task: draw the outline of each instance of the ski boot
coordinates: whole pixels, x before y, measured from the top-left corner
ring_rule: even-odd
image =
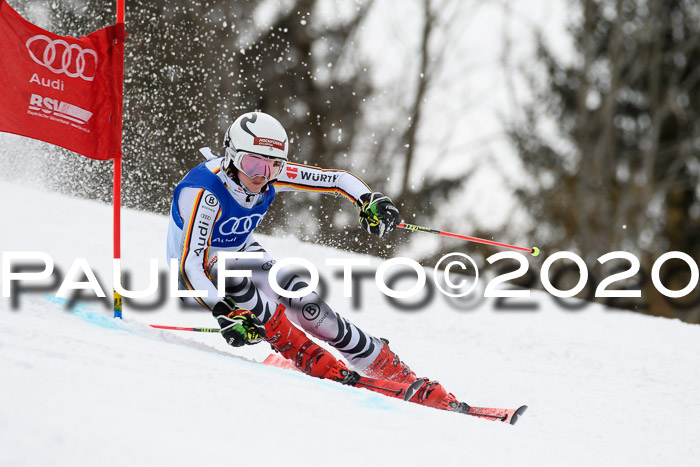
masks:
[[[366,389],[403,400],[408,400],[415,395],[417,388],[422,386],[422,381],[418,381],[415,385],[365,377],[354,371],[348,369],[344,362],[335,358],[330,352],[311,341],[308,336],[289,321],[284,312],[286,308],[280,304],[272,318],[265,324],[266,336],[265,340],[279,353],[287,360],[293,362],[297,369],[311,376],[335,381],[342,384]]]
[[[411,384],[417,380],[416,374],[389,348],[387,339],[381,338],[383,345],[378,356],[370,366],[364,371],[365,375],[373,378],[403,383]]]
[[[315,377],[332,379],[342,382],[343,378],[347,378],[348,374],[343,374],[343,369],[349,372],[343,363],[339,361],[328,351],[312,341],[304,332],[292,324],[286,316],[284,306],[279,304],[274,315],[265,325],[266,335],[265,339],[275,351],[294,363],[295,367],[304,373]]]
[[[447,392],[443,386],[438,381],[430,381],[426,378],[418,378],[423,381],[423,384],[410,401],[419,404],[443,410],[458,411],[465,410],[469,410],[469,406],[465,403],[459,402],[453,394]]]
[[[413,397],[409,399],[412,402],[440,409],[457,411],[463,409],[453,394],[447,392],[443,386],[436,381],[431,381],[426,378],[417,378],[415,373],[389,348],[387,339],[381,338],[383,346],[375,361],[363,372],[368,376],[373,378],[407,384],[411,384],[422,381],[423,383]],[[463,410],[468,410],[468,406]]]
[[[291,323],[285,314],[285,308],[281,303],[272,318],[265,324],[266,340],[274,350],[293,363],[297,369],[311,376],[335,381],[347,385],[363,388],[389,396],[428,406],[447,409],[451,401],[457,401],[452,394],[448,394],[442,386],[435,381],[428,381],[427,378],[417,379],[414,373],[391,352],[385,342],[379,357],[374,363],[375,368],[381,368],[385,371],[378,377],[362,376],[356,372],[348,369],[344,362],[335,358],[331,353],[309,339],[306,334]],[[395,379],[391,380],[386,378],[385,374],[392,374]],[[377,365],[378,360],[382,361],[383,365]]]

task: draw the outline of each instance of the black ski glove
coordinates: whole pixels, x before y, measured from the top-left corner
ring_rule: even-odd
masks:
[[[360,225],[368,232],[381,237],[393,231],[401,221],[398,209],[394,205],[390,198],[378,192],[364,194],[360,198],[361,203],[359,217]]]
[[[221,333],[228,344],[237,347],[245,345],[252,345],[261,342],[265,336],[265,329],[262,323],[251,311],[238,308],[232,298],[227,296],[215,305],[213,310],[213,314],[216,318],[221,328]]]

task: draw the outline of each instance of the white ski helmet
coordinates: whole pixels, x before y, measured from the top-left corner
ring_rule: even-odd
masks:
[[[245,173],[242,167],[241,162],[245,154],[254,154],[266,158],[282,161],[278,172],[270,177],[269,182],[275,181],[284,168],[288,159],[288,140],[286,132],[280,122],[272,116],[262,112],[249,112],[238,117],[225,133],[224,141],[225,153],[223,165],[224,169],[230,172],[232,166]]]

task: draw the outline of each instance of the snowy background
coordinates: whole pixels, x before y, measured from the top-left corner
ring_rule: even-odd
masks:
[[[374,287],[366,287],[363,310],[352,312],[339,281],[331,284],[328,303],[363,328],[390,339],[394,350],[420,374],[439,380],[448,390],[472,405],[507,407],[529,404],[528,413],[514,426],[433,410],[259,364],[271,351],[265,343],[240,350],[228,347],[218,335],[153,330],[145,324],[216,326],[208,313],[180,310],[176,299],[153,311],[125,310],[124,322],[112,321],[109,306],[85,300],[70,311],[55,297],[56,277],[43,282],[47,290],[20,293],[16,310],[7,298],[0,300],[0,466],[101,465],[231,465],[238,462],[260,465],[485,465],[504,466],[617,465],[634,466],[693,465],[700,454],[697,432],[700,404],[697,395],[700,373],[695,357],[700,351],[699,327],[675,321],[604,309],[593,304],[579,312],[565,312],[547,296],[533,293],[540,308],[537,312],[496,312],[490,300],[471,311],[457,311],[438,296],[421,312],[400,312],[389,306]],[[86,258],[109,295],[111,209],[104,205],[3,182],[0,187],[0,219],[11,219],[0,232],[2,251],[44,251],[53,257],[63,278],[75,258]],[[165,268],[163,246],[167,217],[128,210],[124,214],[124,267],[134,275],[134,289],[145,287],[148,258],[156,257]],[[259,238],[279,258],[291,251],[318,264],[321,274],[333,277],[323,266],[325,258],[351,255],[287,238]]]
[[[358,135],[347,152],[334,160],[319,147],[314,155],[306,153],[301,140],[292,143],[290,160],[352,170],[376,189],[400,200],[405,190],[421,190],[429,180],[465,177],[454,196],[429,201],[431,206],[403,214],[410,222],[426,224],[432,220],[441,229],[475,233],[479,229],[505,241],[531,243],[523,234],[532,220],[518,205],[512,191],[529,183],[506,132],[507,126],[520,118],[523,104],[532,98],[522,70],[534,71],[536,31],[543,34],[561,57],[572,57],[572,43],[566,32],[568,18],[575,9],[560,0],[482,1],[431,1],[435,23],[428,50],[430,64],[434,64],[425,96],[421,99],[422,120],[417,124],[416,158],[410,171],[409,187],[402,187],[404,138],[399,136],[411,122],[411,106],[417,84],[425,78],[419,74],[421,28],[425,19],[422,2],[395,0],[357,1],[327,0],[300,4],[313,4],[313,15],[300,8],[292,20],[315,31],[323,44],[324,30],[351,17],[368,4],[368,11],[338,63],[323,63],[323,47],[316,48],[305,67],[314,81],[325,84],[334,69],[367,63],[366,76],[374,90],[356,111]],[[127,42],[125,129],[124,204],[155,212],[168,206],[171,185],[202,159],[195,150],[202,146],[219,147],[222,133],[238,114],[259,103],[241,102],[238,94],[222,95],[215,131],[205,130],[205,110],[184,113],[201,105],[204,93],[215,92],[196,80],[181,88],[178,83],[163,78],[171,67],[183,66],[172,54],[193,54],[186,59],[189,75],[209,74],[235,87],[254,77],[231,74],[223,62],[214,70],[196,51],[177,49],[183,44],[196,43],[187,27],[151,14],[148,4],[127,0],[127,30],[131,21],[149,21],[164,29],[160,32],[138,30]],[[109,200],[111,163],[86,160],[40,142],[0,133],[0,180],[18,180],[93,199]],[[61,34],[83,35],[90,24],[100,28],[114,20],[110,9],[104,17],[89,17],[99,3],[89,0],[68,0],[56,3],[31,0],[10,2],[27,19]],[[264,31],[274,26],[280,14],[296,3],[272,0],[258,3],[251,17],[243,16],[228,29],[249,31],[233,38],[242,45],[241,51],[222,41],[211,46],[227,46],[224,62],[244,59],[257,64],[257,54],[269,54],[248,37],[250,30]],[[442,248],[445,242],[434,238],[406,239],[396,245],[404,253],[421,259]],[[311,218],[299,226],[282,217],[273,224],[315,241]],[[212,19],[199,26],[203,40],[223,27]],[[283,121],[296,111],[292,105],[281,110],[267,110]],[[312,202],[305,201],[284,208],[298,216],[314,215],[298,207]],[[355,226],[355,219],[341,209],[335,223]],[[141,76],[138,70],[152,66],[142,55],[150,56],[158,65],[151,75]],[[287,76],[290,98],[297,98],[293,80],[298,78],[296,69]],[[329,115],[343,107],[344,102],[328,102]],[[184,8],[178,4],[160,16],[175,15]],[[347,124],[339,129],[347,136],[355,131]],[[342,248],[354,247],[334,239],[330,243]],[[181,133],[180,127],[188,127],[197,138]],[[261,76],[252,85],[269,86]],[[142,89],[144,81],[153,81],[153,89]],[[279,44],[264,45],[268,48],[285,47],[282,37]],[[375,155],[374,148],[385,144],[385,151]]]
[[[109,178],[112,163],[90,161],[14,135],[0,134],[0,247],[2,251],[43,251],[55,259],[57,274],[34,289],[0,300],[0,465],[228,465],[245,462],[260,465],[492,465],[501,466],[618,465],[631,466],[694,465],[700,454],[697,432],[700,406],[699,328],[673,320],[647,317],[590,304],[579,311],[566,311],[548,295],[532,291],[536,311],[502,311],[489,299],[461,309],[437,294],[422,311],[403,312],[390,305],[374,287],[365,286],[360,310],[342,296],[342,283],[324,263],[327,257],[355,257],[351,253],[303,242],[293,235],[258,238],[278,259],[293,253],[311,260],[328,280],[329,305],[366,330],[391,340],[392,348],[421,376],[437,379],[460,399],[477,406],[531,407],[516,427],[432,410],[258,364],[271,352],[266,344],[236,350],[226,345],[218,335],[153,330],[147,324],[213,327],[217,324],[206,312],[181,309],[176,299],[140,311],[126,303],[124,321],[111,320],[111,206],[55,193],[56,189],[90,198],[109,199],[110,183],[99,187],[103,192],[62,179],[59,167],[71,167],[75,174]],[[571,40],[565,32],[570,2],[521,0],[513,1],[443,2],[454,9],[443,9],[432,44],[434,52],[444,51],[444,65],[424,101],[426,115],[418,131],[418,157],[410,181],[420,184],[425,173],[477,170],[458,195],[440,208],[446,219],[438,224],[468,233],[481,228],[507,241],[522,241],[521,228],[529,218],[515,207],[512,188],[528,183],[505,133],[504,121],[520,118],[521,104],[531,99],[521,75],[502,73],[505,67],[516,71],[534,59],[533,31],[540,29],[559,58],[572,56]],[[369,59],[377,92],[363,108],[368,122],[401,126],[406,103],[400,100],[414,86],[420,4],[395,0],[377,0],[353,45],[356,56]],[[157,258],[165,271],[164,246],[167,217],[126,209],[123,216],[123,267],[132,276],[133,288],[145,288],[150,258]],[[88,260],[108,296],[105,300],[83,298],[72,306],[53,295],[76,257]],[[418,235],[404,251],[418,258],[447,245],[441,239]],[[32,1],[26,14],[39,25],[50,27],[48,12],[57,5]],[[278,1],[261,2],[254,19],[262,27],[272,20]],[[339,11],[330,0],[314,16],[332,24]],[[125,194],[129,199],[148,198],[145,181]],[[379,188],[393,194],[398,176],[389,172]],[[149,117],[139,120],[152,132],[169,122]],[[126,157],[152,158],[146,137],[143,152]],[[79,0],[59,4],[81,11]],[[353,235],[364,238],[352,218]],[[111,12],[98,27],[113,21]],[[218,133],[205,142],[216,145]],[[358,158],[358,172],[367,169]],[[25,2],[12,2],[20,11]]]

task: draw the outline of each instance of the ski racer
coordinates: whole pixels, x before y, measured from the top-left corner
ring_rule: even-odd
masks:
[[[294,362],[297,368],[312,376],[343,381],[355,374],[329,352],[308,338],[305,332],[336,348],[358,372],[376,379],[410,384],[417,380],[416,374],[389,348],[387,341],[369,334],[335,312],[313,292],[301,298],[290,299],[274,293],[268,282],[268,272],[275,261],[256,240],[253,234],[278,193],[289,191],[310,191],[343,196],[352,202],[359,211],[359,222],[366,231],[381,238],[393,231],[400,222],[399,212],[388,197],[373,191],[361,180],[347,171],[317,168],[288,161],[288,137],[283,127],[273,116],[260,112],[250,112],[239,116],[224,134],[224,157],[216,157],[207,149],[210,159],[190,171],[174,190],[167,242],[168,259],[177,259],[180,289],[207,290],[207,298],[190,298],[213,313],[228,344],[238,346],[266,341],[284,357]],[[222,252],[259,253],[260,258],[227,260],[226,269],[251,270],[251,277],[226,277],[226,297],[217,297],[217,260]],[[443,409],[457,400],[438,383],[425,379],[415,401]],[[282,269],[276,278],[282,289],[293,291],[306,287],[304,280]]]

